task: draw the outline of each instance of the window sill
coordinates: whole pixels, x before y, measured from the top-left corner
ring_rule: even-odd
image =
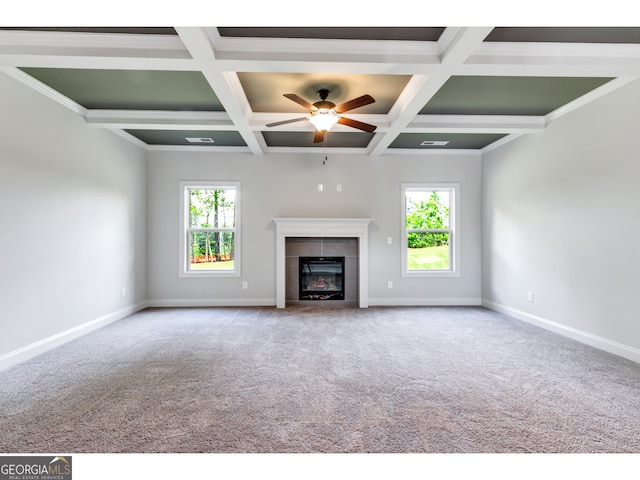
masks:
[[[424,270],[406,271],[406,270],[402,272],[401,276],[407,278],[419,278],[430,277],[434,278],[453,277],[460,277],[460,273],[455,271],[447,270],[438,271],[436,270]]]
[[[193,271],[185,272],[183,271],[179,273],[179,278],[211,278],[240,277],[240,272],[236,270],[230,271],[224,271],[209,270],[205,271]]]

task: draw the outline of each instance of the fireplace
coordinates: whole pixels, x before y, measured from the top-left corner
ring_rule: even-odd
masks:
[[[332,238],[341,237],[346,238],[350,237],[358,239],[357,270],[357,301],[360,308],[368,308],[368,226],[372,219],[368,218],[273,218],[276,228],[276,308],[286,308],[286,250],[285,246],[287,238],[312,237]]]
[[[344,291],[344,275],[345,257],[299,257],[299,300],[344,300],[345,296]]]

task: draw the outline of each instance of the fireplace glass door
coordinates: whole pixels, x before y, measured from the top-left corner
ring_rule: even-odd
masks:
[[[299,257],[299,300],[344,300],[344,257]]]

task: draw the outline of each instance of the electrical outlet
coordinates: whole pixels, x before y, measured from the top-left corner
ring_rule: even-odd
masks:
[[[242,284],[242,289],[248,289],[248,281],[243,281]]]
[[[533,302],[533,292],[529,291],[527,295],[527,298],[528,302]]]
[[[393,237],[389,236],[387,238],[387,244],[390,245],[392,244],[392,238]]]
[[[391,289],[393,288],[393,281],[389,280],[387,283],[388,288]]]
[[[322,192],[324,189],[324,185],[321,183],[320,182],[317,186],[318,192]]]
[[[336,191],[338,192],[342,192],[342,184],[338,183],[337,185],[336,183]]]
[[[122,287],[121,292],[121,296],[124,297],[126,296],[126,288],[124,287]]]

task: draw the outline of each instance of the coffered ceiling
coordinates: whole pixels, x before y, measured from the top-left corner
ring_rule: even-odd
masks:
[[[367,153],[371,155],[487,151],[515,138],[544,130],[551,121],[640,77],[640,28],[626,27],[265,27],[117,27],[111,28],[13,27],[0,29],[0,70],[75,111],[93,128],[109,129],[148,150],[198,150],[253,153],[326,151]],[[339,115],[377,126],[373,134],[340,123],[332,128],[323,143],[316,143],[308,109],[282,95],[292,93],[310,103],[318,101],[321,88],[329,91],[328,100],[338,104],[369,94],[376,101]],[[267,124],[294,119],[298,121],[267,128]]]

